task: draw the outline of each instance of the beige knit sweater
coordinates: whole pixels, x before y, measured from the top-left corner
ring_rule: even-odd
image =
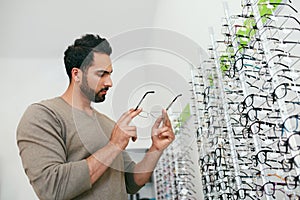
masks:
[[[126,152],[118,156],[110,167],[100,178],[95,184],[91,185],[90,180],[88,167],[85,159],[100,148],[107,144],[111,133],[115,123],[111,119],[100,113],[94,110],[94,115],[90,116],[83,112],[73,108],[60,97],[33,104],[27,108],[17,128],[17,142],[24,169],[37,195],[40,199],[51,200],[76,199],[111,200],[123,200],[127,199],[127,193],[136,193],[141,188],[134,183],[132,171],[135,165]]]

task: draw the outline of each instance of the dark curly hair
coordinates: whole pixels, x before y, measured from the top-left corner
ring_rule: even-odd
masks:
[[[109,55],[112,53],[112,49],[109,43],[105,38],[101,38],[99,35],[87,34],[80,38],[75,40],[74,44],[73,44],[69,46],[68,47],[64,53],[64,62],[66,70],[68,76],[70,81],[72,77],[71,72],[74,67],[80,68],[80,69],[84,71],[88,69],[88,67],[92,64],[95,52],[102,53]]]

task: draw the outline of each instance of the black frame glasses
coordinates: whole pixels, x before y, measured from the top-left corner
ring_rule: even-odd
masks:
[[[152,94],[156,92],[154,91],[147,91],[143,96],[137,105],[134,110],[136,111],[138,109],[142,102],[148,94]]]
[[[148,94],[152,94],[156,92],[152,90],[153,91],[149,91],[145,92],[145,93],[137,105],[134,110],[136,111],[139,107],[145,98]],[[182,94],[178,94],[171,102],[166,108],[166,111],[168,111],[177,99],[182,96]],[[152,114],[150,113],[145,112],[147,113],[147,117],[140,115],[138,115],[144,118],[147,118],[149,114],[150,115]],[[143,112],[145,113],[144,110]],[[155,117],[157,116],[152,116]]]
[[[176,96],[168,106],[167,105],[166,111],[170,110],[169,109],[177,99],[179,97],[183,95],[181,94],[180,94]]]

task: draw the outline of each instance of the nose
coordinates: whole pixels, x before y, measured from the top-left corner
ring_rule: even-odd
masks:
[[[112,76],[108,76],[105,80],[104,84],[106,88],[107,87],[112,87],[113,83],[111,77]]]

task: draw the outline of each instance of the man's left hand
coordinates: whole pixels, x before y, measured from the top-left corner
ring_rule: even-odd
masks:
[[[159,151],[162,151],[168,147],[172,142],[175,138],[174,132],[173,131],[172,126],[167,113],[165,109],[162,110],[162,115],[156,120],[152,128],[152,147],[150,148],[154,148]]]

